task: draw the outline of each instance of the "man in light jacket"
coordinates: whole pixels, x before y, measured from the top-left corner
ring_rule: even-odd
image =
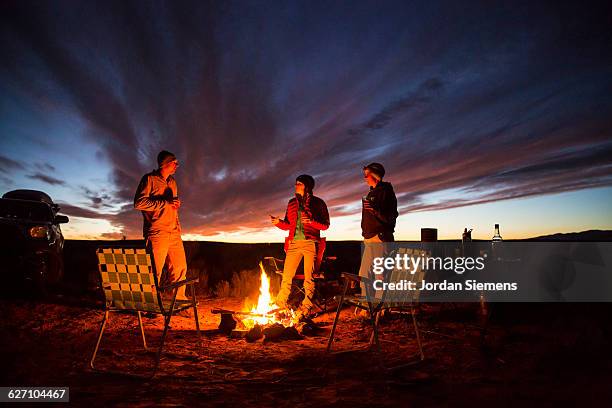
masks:
[[[141,211],[143,216],[143,234],[147,248],[152,255],[155,266],[155,272],[160,284],[166,283],[161,281],[163,267],[166,266],[168,274],[166,281],[170,283],[185,279],[187,270],[186,259],[181,234],[181,228],[178,213],[181,203],[178,197],[177,183],[173,176],[180,165],[175,155],[167,151],[162,151],[157,156],[158,169],[144,175],[137,189],[134,200],[134,208]],[[187,301],[188,299],[185,294],[185,285],[178,287],[176,301]]]

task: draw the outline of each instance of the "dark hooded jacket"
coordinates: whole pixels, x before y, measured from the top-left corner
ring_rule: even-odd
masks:
[[[397,200],[392,185],[387,182],[380,181],[373,189],[371,186],[366,198],[371,204],[374,211],[369,211],[362,207],[362,220],[361,222],[362,234],[364,238],[371,238],[378,235],[383,242],[389,242],[394,240],[393,235],[398,215],[397,206]]]

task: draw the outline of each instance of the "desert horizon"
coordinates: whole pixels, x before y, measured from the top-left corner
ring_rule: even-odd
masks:
[[[0,299],[0,402],[54,402],[77,406],[290,408],[353,407],[612,407],[612,301],[612,5],[611,1],[512,2],[428,0],[218,0],[1,0],[0,9]]]

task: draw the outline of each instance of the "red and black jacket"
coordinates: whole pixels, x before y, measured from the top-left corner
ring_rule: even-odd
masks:
[[[328,229],[330,222],[327,206],[323,200],[308,193],[303,199],[297,195],[288,202],[285,218],[275,225],[280,229],[289,231],[288,240],[292,240],[296,229],[299,200],[303,200],[303,205],[304,213],[310,218],[311,222],[307,224],[303,224],[304,234],[306,239],[319,240],[320,236],[320,231]]]

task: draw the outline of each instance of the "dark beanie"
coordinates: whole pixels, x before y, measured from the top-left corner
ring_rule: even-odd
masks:
[[[157,159],[158,166],[161,167],[166,164],[172,161],[176,160],[176,156],[172,153],[168,151],[163,150],[158,154]]]
[[[315,184],[315,179],[311,176],[306,174],[302,174],[296,178],[296,181],[298,181],[304,184],[306,188],[307,191],[312,192],[314,188]]]
[[[374,162],[369,164],[362,169],[365,170],[367,169],[372,173],[378,176],[379,180],[383,178],[385,174],[385,170],[382,164]]]

